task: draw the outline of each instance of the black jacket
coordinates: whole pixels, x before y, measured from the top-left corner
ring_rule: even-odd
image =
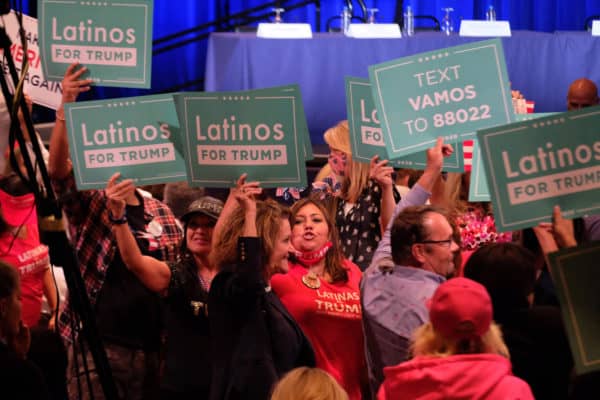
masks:
[[[259,238],[240,238],[238,244],[238,263],[224,268],[212,282],[208,302],[208,308],[213,365],[210,400],[254,399],[253,400],[269,399],[274,384],[287,372],[296,367],[315,365],[314,353],[308,340],[277,297],[265,284],[262,274],[263,263]]]

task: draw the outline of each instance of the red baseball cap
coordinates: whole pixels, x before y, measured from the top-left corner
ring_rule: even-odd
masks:
[[[493,310],[490,297],[484,286],[470,279],[459,277],[448,280],[438,287],[431,300],[429,307],[430,321],[435,331],[448,338],[459,339],[480,337],[488,331],[493,318]]]

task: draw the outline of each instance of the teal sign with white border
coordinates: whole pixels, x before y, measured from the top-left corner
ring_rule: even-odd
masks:
[[[515,120],[501,39],[492,39],[415,55],[398,59],[369,67],[369,76],[390,159],[425,150],[433,145],[439,136],[444,137],[446,142],[461,142],[474,136],[476,130],[509,123]]]
[[[473,140],[472,161],[472,165],[469,189],[468,200],[474,202],[487,202],[491,201],[491,197],[483,164],[481,160],[481,152],[477,140]]]
[[[71,103],[65,104],[65,114],[72,162],[78,189],[86,189],[105,188],[108,178],[116,172],[120,172],[123,178],[130,178],[140,185],[161,183],[186,180],[185,164],[182,155],[179,122],[172,94],[166,94],[108,100]]]
[[[300,91],[297,84],[275,88],[235,92],[197,92],[181,93],[175,96],[178,111],[184,132],[186,167],[187,165],[189,186],[232,187],[242,173],[247,173],[249,181],[260,180],[262,187],[307,187],[305,159],[308,131]]]
[[[153,0],[115,0],[93,1],[65,0],[38,0],[39,20],[39,33],[41,45],[42,65],[46,79],[62,80],[64,73],[70,64],[77,62],[89,68],[86,77],[92,78],[96,85],[141,88],[151,88],[151,74],[153,25]]]
[[[600,330],[600,320],[598,316],[598,310],[600,303],[598,295],[600,288],[599,281],[598,261],[600,257],[600,242],[593,242],[575,247],[564,249],[548,255],[548,264],[556,290],[577,373],[581,374],[600,370],[600,338],[597,334]]]
[[[493,203],[497,227],[501,231],[509,231],[534,226],[543,221],[550,221],[553,205],[559,205],[565,217],[571,218],[598,213],[600,209],[600,113],[599,106],[578,111],[574,111],[483,130],[477,132],[479,143]]]
[[[347,112],[353,156],[355,160],[368,163],[374,155],[378,155],[381,159],[390,159],[386,147],[385,138],[382,134],[381,127],[376,108],[373,101],[371,83],[366,79],[351,77],[345,78]],[[425,169],[426,165],[426,156],[425,151],[390,160],[390,165],[397,168]],[[464,172],[464,160],[462,146],[455,146],[455,150],[452,156],[444,159],[443,171],[451,172]]]

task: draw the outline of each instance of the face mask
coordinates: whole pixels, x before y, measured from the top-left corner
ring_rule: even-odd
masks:
[[[346,169],[347,165],[347,156],[345,153],[337,151],[331,151],[328,157],[328,163],[333,173],[339,176],[345,176]]]
[[[332,242],[328,240],[328,242],[324,244],[322,248],[312,252],[304,252],[296,251],[295,254],[299,261],[301,261],[304,265],[308,266],[316,264],[325,258],[328,251],[332,246]]]

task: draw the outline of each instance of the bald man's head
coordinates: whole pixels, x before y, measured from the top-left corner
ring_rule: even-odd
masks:
[[[585,78],[581,78],[576,80],[570,85],[567,97],[567,110],[575,110],[599,104],[598,92],[596,84],[590,80]]]

